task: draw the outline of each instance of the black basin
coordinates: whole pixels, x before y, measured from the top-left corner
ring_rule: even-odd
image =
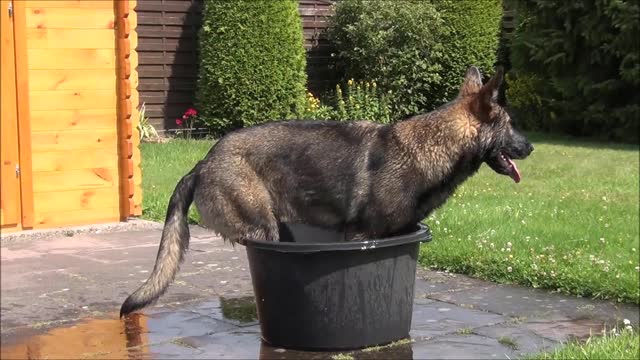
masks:
[[[246,246],[263,340],[273,346],[306,350],[337,350],[354,349],[385,344],[408,337],[411,326],[416,266],[420,243],[432,240],[430,230],[423,224],[416,225],[414,232],[384,239],[375,239],[359,242],[345,242],[341,233],[289,223],[281,228],[281,242],[248,241]]]

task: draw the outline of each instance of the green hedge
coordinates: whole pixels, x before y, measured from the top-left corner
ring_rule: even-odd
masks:
[[[480,69],[482,74],[491,74],[497,59],[497,53],[500,37],[500,30],[503,11],[501,0],[433,0],[438,10],[449,30],[448,36],[443,39],[446,57],[443,66],[443,91],[445,99],[450,100],[457,95],[462,77],[470,65],[475,65]]]
[[[594,136],[608,139],[635,142],[639,141],[640,97],[640,43],[638,39],[640,15],[640,6],[637,1],[582,0],[572,1],[516,0],[519,26],[515,32],[510,53],[512,69],[507,99],[530,129],[561,132],[581,136]]]
[[[485,72],[491,72],[495,59],[502,8],[499,0],[459,0],[415,1],[389,0],[340,0],[336,6],[336,14],[330,19],[329,37],[335,46],[339,64],[344,75],[343,80],[351,79],[375,81],[383,92],[392,91],[392,111],[395,118],[429,110],[451,99],[455,95],[467,67],[472,64],[479,66]]]
[[[200,50],[200,64],[196,99],[200,117],[214,133],[221,133],[235,128],[252,125],[265,121],[299,117],[304,111],[306,80],[306,62],[302,30],[297,1],[206,0],[203,15],[203,25],[199,36]]]

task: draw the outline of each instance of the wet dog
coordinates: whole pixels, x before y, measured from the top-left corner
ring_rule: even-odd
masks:
[[[155,266],[148,280],[125,301],[121,308],[121,316],[148,305],[164,293],[178,271],[189,242],[187,215],[190,204],[194,201],[204,226],[221,235],[225,240],[242,243],[248,240],[278,241],[280,223],[300,223],[344,232],[347,241],[384,237],[399,233],[419,222],[444,203],[461,183],[474,174],[484,162],[499,174],[507,175],[518,183],[522,177],[513,159],[524,159],[533,151],[533,147],[524,136],[514,129],[509,115],[497,101],[498,90],[504,77],[501,69],[484,85],[478,68],[470,67],[466,73],[458,95],[454,100],[429,113],[418,115],[390,125],[383,125],[370,122],[292,121],[272,122],[235,131],[221,138],[203,159],[179,181],[170,200]]]

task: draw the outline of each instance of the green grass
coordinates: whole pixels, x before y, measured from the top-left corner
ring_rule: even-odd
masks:
[[[570,360],[576,360],[583,359],[587,360],[596,359],[640,359],[640,336],[637,331],[625,330],[607,334],[604,336],[595,336],[590,338],[584,343],[574,342],[547,353],[538,354],[526,357],[526,359]]]
[[[424,266],[469,274],[494,281],[548,288],[572,294],[640,303],[638,260],[640,247],[639,226],[639,152],[637,146],[603,144],[535,134],[530,137],[536,147],[530,158],[517,162],[524,179],[517,185],[508,177],[496,174],[486,166],[475,176],[465,183],[447,203],[425,222],[432,228],[434,240],[421,248],[420,261]],[[174,140],[165,144],[142,143],[143,191],[143,218],[163,221],[168,200],[177,181],[193,167],[209,150],[214,141]],[[190,218],[193,223],[198,219],[192,207]]]
[[[142,218],[158,221],[164,221],[169,198],[180,178],[190,171],[196,163],[204,157],[213,144],[213,140],[193,140],[175,139],[165,143],[140,143],[142,157],[141,166],[142,170],[143,212]],[[197,221],[198,217],[193,206],[190,211],[190,219],[192,223]]]
[[[503,336],[498,339],[498,342],[503,345],[513,350],[517,350],[518,349],[518,345],[516,341],[513,339],[509,337]]]
[[[516,184],[508,177],[498,175],[484,165],[478,174],[460,187],[452,199],[425,221],[432,229],[434,241],[421,247],[420,264],[434,268],[469,274],[494,281],[554,289],[571,294],[639,303],[639,180],[639,152],[637,146],[599,144],[538,135],[532,135],[535,150],[529,159],[517,161],[522,174],[522,183]]]

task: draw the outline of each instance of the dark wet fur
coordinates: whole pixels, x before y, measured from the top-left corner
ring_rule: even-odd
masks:
[[[229,134],[216,143],[207,155],[178,184],[170,201],[156,265],[148,281],[127,299],[121,309],[121,316],[151,304],[165,291],[177,272],[189,241],[187,210],[193,198],[205,226],[233,243],[249,240],[278,241],[280,223],[300,223],[343,231],[347,241],[384,237],[395,234],[415,225],[444,203],[461,183],[471,176],[486,162],[498,173],[509,174],[499,156],[504,153],[513,159],[524,159],[533,149],[532,145],[513,128],[508,114],[496,101],[498,88],[502,81],[501,70],[483,86],[479,71],[472,66],[467,72],[458,97],[451,102],[430,113],[415,116],[388,126],[366,122],[297,121],[274,122],[239,130]]]

